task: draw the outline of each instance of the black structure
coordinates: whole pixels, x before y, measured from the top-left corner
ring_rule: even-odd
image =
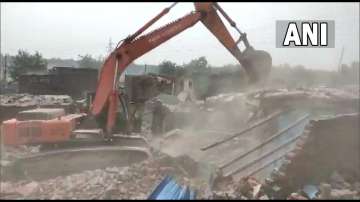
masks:
[[[53,69],[49,70],[48,74],[40,75],[21,75],[19,78],[19,93],[28,93],[37,95],[42,94],[56,95],[63,94],[69,95],[74,98],[78,98],[83,97],[85,92],[93,92],[96,90],[96,86],[98,77],[98,69],[86,68],[62,67],[54,67]]]

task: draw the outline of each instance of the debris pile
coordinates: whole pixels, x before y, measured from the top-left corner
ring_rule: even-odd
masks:
[[[243,179],[239,181],[235,181],[231,178],[223,179],[215,185],[214,189],[213,189],[211,198],[214,199],[240,199],[244,200],[249,199],[268,199],[266,195],[264,193],[262,186],[262,184],[252,177],[247,177],[249,178],[243,178]]]
[[[235,181],[231,176],[221,177],[212,184],[203,182],[196,178],[196,168],[202,165],[191,162],[189,158],[178,159],[169,157],[153,159],[126,167],[111,167],[83,172],[67,176],[60,176],[42,181],[24,180],[16,182],[4,181],[0,184],[0,195],[4,199],[146,199],[166,175],[175,176],[178,183],[190,187],[197,191],[197,199],[258,199],[262,200],[271,199],[360,199],[360,165],[359,146],[358,114],[351,114],[319,120],[314,120],[305,128],[304,137],[299,139],[294,150],[283,157],[281,166],[274,170],[268,178],[259,180],[251,176]],[[240,121],[248,119],[239,117],[240,115],[247,116],[265,108],[274,111],[276,107],[283,108],[287,106],[303,109],[310,106],[316,109],[315,100],[319,105],[330,104],[328,109],[335,106],[344,107],[343,103],[353,110],[355,101],[360,101],[357,95],[334,89],[322,88],[314,89],[300,89],[293,91],[282,89],[259,91],[252,93],[245,93],[223,94],[208,98],[206,102],[186,103],[179,103],[172,97],[160,96],[162,104],[168,109],[167,113],[180,113],[184,119],[190,117],[191,123],[199,126],[194,130],[199,138],[200,128],[209,129],[208,125],[215,126],[219,119],[226,120],[216,112],[221,111],[224,116],[230,117],[234,113],[233,123],[240,128],[245,124]],[[177,125],[167,132],[163,133],[160,143],[167,139],[171,142],[180,137],[185,137],[185,130],[179,126],[180,119],[175,121]],[[28,95],[35,100],[30,101],[26,95],[5,99],[1,99],[2,103],[42,103],[49,97],[34,96]],[[8,150],[6,158],[11,159],[26,153],[37,152],[38,147],[19,147],[19,151]],[[69,103],[64,99],[59,97],[52,99],[52,103]],[[237,129],[230,127],[231,120],[219,126],[228,129]],[[143,126],[146,131],[150,130],[150,122]],[[148,132],[140,135],[152,136]],[[192,115],[197,112],[197,119]],[[207,138],[212,137],[206,132]],[[160,156],[154,151],[154,156]],[[187,150],[183,146],[180,150]],[[208,122],[206,116],[210,117]],[[192,141],[196,143],[201,141]]]
[[[28,180],[16,182],[1,182],[1,193],[2,199],[88,199],[146,199],[166,175],[175,176],[178,182],[187,186],[194,188],[198,191],[197,195],[201,197],[205,189],[205,185],[197,184],[190,179],[190,177],[185,174],[178,168],[166,165],[160,160],[153,160],[133,165],[129,167],[109,167],[105,169],[100,169],[89,171],[85,171],[80,173],[67,176],[59,176],[55,178],[37,182]]]
[[[252,177],[245,178],[239,181],[228,180],[227,182],[220,185],[214,190],[213,190],[211,198],[214,199],[260,199],[260,200],[275,199],[301,200],[314,199],[360,199],[360,181],[358,181],[351,183],[347,181],[335,171],[331,177],[326,181],[323,182],[318,185],[306,185],[296,190],[292,190],[292,192],[287,192],[290,188],[280,182],[287,178],[284,174],[279,174],[279,177],[272,179],[268,178],[262,183]],[[283,179],[279,180],[281,176]]]
[[[73,113],[75,110],[75,105],[72,98],[67,95],[42,95],[20,94],[8,94],[4,95],[0,95],[0,112],[1,110],[0,119],[1,122],[8,119],[15,117],[18,112],[25,110],[33,109],[38,107],[51,108],[55,107],[56,108],[63,108],[68,113]]]
[[[30,146],[21,145],[17,146],[7,146],[2,148],[1,160],[15,160],[15,159],[23,157],[30,154],[37,153],[39,152],[40,146]]]
[[[12,105],[19,106],[40,105],[40,106],[45,105],[54,105],[58,104],[63,105],[67,105],[72,103],[72,99],[70,96],[66,95],[41,95],[21,94],[11,94],[7,95],[0,95],[0,105],[5,106],[14,106]]]
[[[217,184],[214,194],[214,198],[245,199],[262,199],[266,198],[273,199],[360,199],[360,188],[359,157],[360,139],[358,125],[359,118],[358,114],[348,114],[334,117],[311,121],[304,133],[305,137],[304,141],[300,141],[295,149],[287,155],[280,167],[272,172],[270,176],[261,183],[250,177],[237,182],[231,179],[225,180]]]
[[[295,90],[281,89],[269,89],[252,92],[248,94],[248,97],[259,101],[262,108],[266,109],[270,109],[278,107],[286,107],[301,108],[305,107],[309,108],[324,108],[324,106],[328,106],[332,108],[349,108],[353,111],[358,109],[359,103],[359,94],[354,92],[331,88],[321,87],[323,88],[300,88]],[[347,113],[342,111],[339,113]]]

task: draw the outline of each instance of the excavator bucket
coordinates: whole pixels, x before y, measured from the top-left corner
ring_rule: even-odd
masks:
[[[251,48],[247,48],[242,54],[242,60],[241,64],[245,69],[249,76],[249,79],[250,83],[254,83],[264,81],[268,76],[271,70],[272,63],[272,59],[269,53],[265,51],[261,50],[255,50]]]
[[[205,26],[219,41],[241,64],[245,69],[250,79],[250,83],[255,83],[264,79],[268,76],[272,65],[272,60],[270,54],[264,51],[260,50],[256,50],[251,46],[247,40],[245,33],[241,33],[236,26],[236,24],[226,13],[218,4],[211,2],[198,2],[194,4],[197,11],[204,14],[204,15],[201,21]],[[233,27],[235,27],[242,36],[242,41],[246,47],[244,51],[240,51],[238,44],[240,42],[235,42],[234,38],[233,38],[218,14],[217,15],[217,11],[219,11],[231,25]]]

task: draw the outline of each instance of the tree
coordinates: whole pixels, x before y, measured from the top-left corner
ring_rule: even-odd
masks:
[[[99,59],[98,60],[93,58],[90,54],[85,54],[87,55],[78,55],[79,58],[81,58],[77,61],[79,68],[90,68],[99,69],[102,65],[103,62]]]
[[[26,73],[33,72],[46,72],[47,68],[47,60],[43,58],[41,54],[37,51],[32,55],[29,53],[23,50],[18,50],[18,54],[14,57],[12,62],[9,66],[10,76],[13,80],[18,80],[19,76]]]
[[[188,64],[185,65],[188,72],[189,71],[191,73],[199,73],[206,72],[208,69],[209,68],[208,63],[205,57],[203,56],[196,59],[191,60]]]
[[[176,75],[177,67],[176,63],[171,62],[171,61],[166,60],[162,62],[159,65],[159,73],[163,75],[174,76]]]
[[[210,77],[210,70],[211,70],[205,57],[199,57],[199,58],[191,60],[189,63],[184,65],[186,70],[187,75],[192,77],[193,83],[193,87],[198,98],[203,99],[207,99],[205,98],[209,95]]]

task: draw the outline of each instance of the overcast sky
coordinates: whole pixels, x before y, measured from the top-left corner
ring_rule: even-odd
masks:
[[[115,43],[134,32],[164,8],[172,3],[167,3],[1,3],[1,53],[16,54],[18,49],[24,49],[33,52],[37,50],[42,53],[44,57],[77,58],[78,54],[90,54],[96,57],[106,54],[106,48],[110,38]],[[247,33],[251,45],[258,49],[262,49],[271,53],[274,64],[288,63],[292,65],[302,64],[309,68],[326,69],[331,70],[335,69],[339,60],[342,47],[345,47],[343,63],[350,63],[355,60],[359,61],[359,3],[219,3],[223,8],[233,19],[241,30]],[[165,59],[173,61],[179,64],[185,63],[196,57],[205,56],[212,65],[236,64],[236,61],[206,28],[199,21],[199,23],[171,39],[152,51],[138,59],[134,62],[141,64],[157,64]],[[297,19],[314,20],[335,20],[335,48],[276,48],[275,41],[275,20],[299,20]],[[157,23],[150,30],[180,17],[194,10],[192,3],[179,3],[165,16]],[[233,36],[237,39],[239,35],[226,23]]]

